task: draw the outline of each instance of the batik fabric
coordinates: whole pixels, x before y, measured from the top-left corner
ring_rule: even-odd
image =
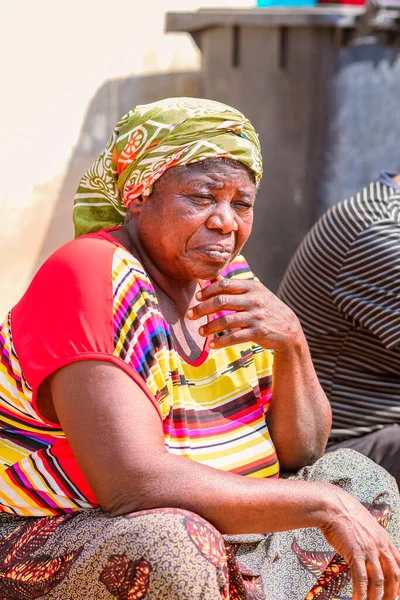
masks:
[[[32,600],[37,597],[49,600],[217,600],[352,600],[351,574],[347,563],[325,540],[320,530],[313,528],[267,534],[223,536],[208,522],[198,515],[182,509],[164,508],[137,512],[111,518],[99,508],[53,517],[17,517],[4,513],[0,515],[0,597],[9,600]],[[396,546],[400,545],[400,504],[395,482],[385,471],[366,458],[350,450],[341,450],[328,455],[291,477],[298,480],[330,482],[341,487],[359,499],[391,537]]]

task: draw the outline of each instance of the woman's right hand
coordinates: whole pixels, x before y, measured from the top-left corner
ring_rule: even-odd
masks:
[[[353,582],[353,600],[361,600],[365,597],[369,600],[379,600],[384,589],[382,600],[395,600],[400,593],[400,553],[396,548],[385,530],[363,505],[350,495],[339,488],[335,488],[335,492],[332,497],[332,505],[328,513],[326,521],[320,528],[325,538],[347,562],[350,568]]]

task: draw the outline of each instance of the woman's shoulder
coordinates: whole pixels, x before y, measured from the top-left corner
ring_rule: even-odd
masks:
[[[76,293],[93,296],[93,292],[101,286],[103,290],[112,285],[113,273],[115,263],[124,260],[128,263],[133,263],[138,270],[143,271],[139,262],[116,240],[109,235],[104,235],[108,232],[99,232],[77,238],[65,244],[52,253],[36,272],[22,299],[27,295],[31,297],[50,293],[55,294],[62,290],[67,291],[68,295]]]
[[[114,278],[115,265],[131,258],[138,270],[140,266],[124,247],[112,238],[94,234],[78,238],[62,246],[51,255],[40,268],[20,301],[14,307],[9,314],[14,344],[23,371],[33,388],[50,373],[80,357],[100,357],[104,359],[115,354],[116,314],[122,316],[120,299],[127,299],[126,285],[130,290],[135,280],[133,274],[124,280],[117,280],[122,285],[116,290]]]
[[[95,234],[80,237],[65,244],[50,255],[37,271],[24,294],[17,304],[11,309],[11,316],[15,327],[22,323],[29,331],[33,328],[29,323],[29,318],[34,318],[42,323],[51,323],[60,327],[60,323],[85,319],[93,321],[94,317],[109,314],[113,304],[112,281],[113,260],[114,254],[119,249],[117,243],[112,243],[112,238],[107,239]]]
[[[80,271],[87,269],[92,273],[104,267],[105,263],[109,265],[116,250],[123,248],[117,241],[105,232],[101,231],[99,232],[79,237],[66,243],[52,253],[39,269],[38,273],[42,270],[48,270],[55,267],[62,268],[76,269]]]

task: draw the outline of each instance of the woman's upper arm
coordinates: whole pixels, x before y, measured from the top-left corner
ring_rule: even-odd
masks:
[[[147,478],[142,476],[150,471],[160,454],[165,452],[162,422],[155,406],[146,394],[129,375],[112,363],[101,361],[79,361],[63,367],[50,376],[49,380],[53,403],[61,426],[66,435],[76,459],[88,483],[102,508],[110,512],[116,512],[122,506],[140,507],[141,494],[148,494],[149,490],[145,490]]]

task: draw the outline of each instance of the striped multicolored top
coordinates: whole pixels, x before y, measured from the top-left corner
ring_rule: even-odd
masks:
[[[97,507],[98,503],[79,467],[60,424],[51,422],[40,413],[36,403],[37,390],[52,372],[70,363],[81,360],[107,360],[119,366],[144,390],[159,412],[162,422],[166,446],[169,451],[215,468],[246,476],[260,478],[279,476],[279,468],[276,453],[268,431],[265,416],[271,399],[272,377],[272,353],[252,343],[238,345],[223,349],[210,349],[207,342],[199,359],[192,363],[182,357],[174,345],[168,325],[160,310],[154,288],[141,264],[105,230],[72,241],[55,252],[39,270],[21,301],[11,310],[0,329],[0,511],[25,516],[55,515]],[[245,259],[238,256],[223,273],[223,277],[253,278]]]

